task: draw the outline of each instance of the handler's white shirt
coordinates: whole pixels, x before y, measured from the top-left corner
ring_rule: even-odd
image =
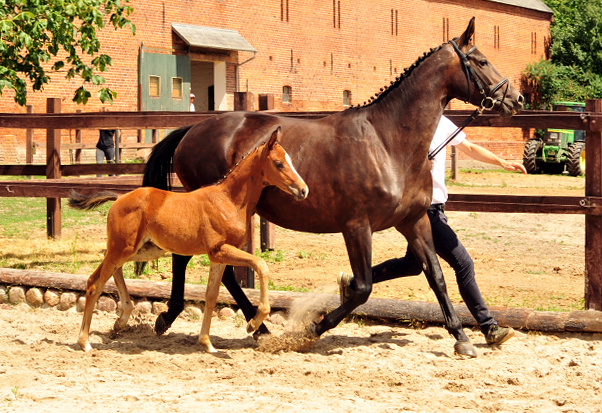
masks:
[[[448,192],[445,183],[445,171],[446,151],[444,147],[433,159],[431,173],[433,181],[433,190],[432,203],[435,204],[445,203],[448,198]],[[435,149],[457,130],[457,127],[454,123],[444,116],[442,116],[429,149],[429,152]],[[461,132],[447,145],[457,145],[461,143],[465,140],[466,136],[465,132]]]

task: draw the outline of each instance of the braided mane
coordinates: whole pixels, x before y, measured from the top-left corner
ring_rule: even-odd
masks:
[[[245,154],[236,162],[232,168],[227,171],[218,181],[213,184],[209,184],[212,185],[219,185],[223,183],[238,166],[241,163],[248,157],[265,145],[267,143],[264,143],[252,149]]]
[[[353,109],[357,110],[361,108],[368,107],[380,101],[386,97],[392,90],[398,88],[402,83],[413,71],[417,67],[427,58],[434,53],[440,50],[446,43],[443,44],[435,48],[431,48],[429,52],[426,52],[420,57],[409,67],[404,70],[395,80],[390,82],[390,85],[386,85],[380,88],[380,92],[378,92],[373,96],[369,98],[367,102],[366,101],[361,105],[355,106],[351,105],[348,110]]]

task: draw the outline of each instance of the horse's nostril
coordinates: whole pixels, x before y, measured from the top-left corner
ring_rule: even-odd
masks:
[[[524,98],[522,94],[519,94],[518,99],[517,98],[518,103],[522,106],[524,105]]]

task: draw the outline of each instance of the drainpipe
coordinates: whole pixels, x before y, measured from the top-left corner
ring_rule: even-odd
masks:
[[[253,57],[252,57],[241,63],[236,65],[235,74],[236,80],[235,78],[236,84],[236,92],[239,92],[239,67],[249,62],[255,58],[257,53],[257,51],[255,51]]]

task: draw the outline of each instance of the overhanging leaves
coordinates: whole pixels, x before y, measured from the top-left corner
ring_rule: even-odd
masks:
[[[57,60],[48,71],[52,72],[65,71],[65,77],[69,79],[78,77],[82,78],[82,85],[75,91],[73,100],[78,103],[86,103],[91,96],[85,87],[89,82],[97,86],[105,82],[104,78],[96,73],[105,71],[113,63],[109,55],[99,54],[101,45],[97,37],[97,31],[105,27],[105,21],[116,29],[128,28],[135,35],[135,27],[128,18],[132,11],[127,0],[123,2],[119,0],[0,0],[0,96],[5,88],[15,90],[15,101],[21,105],[26,105],[27,85],[23,78],[29,79],[33,90],[40,91],[50,80],[50,76],[43,64],[63,53],[67,56],[62,60]],[[98,98],[102,101],[112,101],[117,94],[106,87],[98,92]],[[84,56],[95,56],[88,65],[84,63]]]

